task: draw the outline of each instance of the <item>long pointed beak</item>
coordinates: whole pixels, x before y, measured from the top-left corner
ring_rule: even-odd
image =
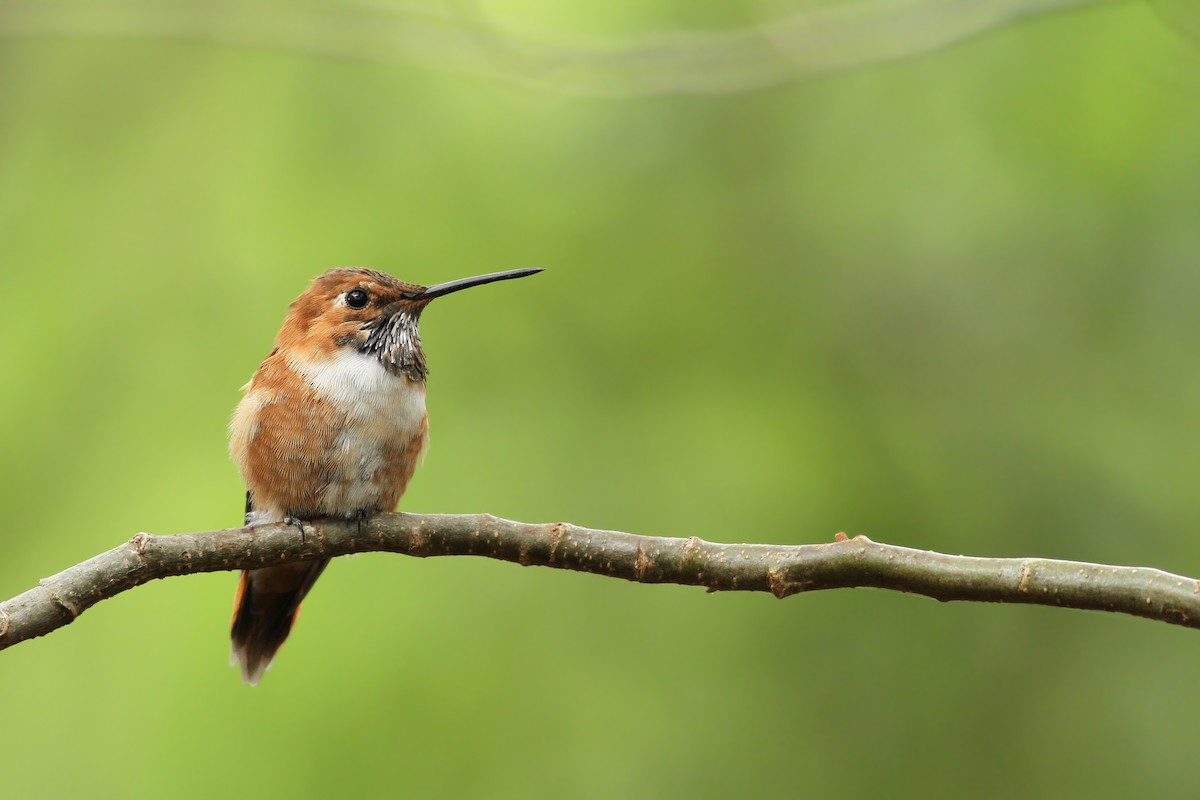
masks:
[[[407,299],[425,301],[464,289],[493,282],[518,278],[535,274],[544,270],[538,268],[528,268],[491,273],[479,276],[461,279],[439,284],[426,288],[422,292],[414,294]]]

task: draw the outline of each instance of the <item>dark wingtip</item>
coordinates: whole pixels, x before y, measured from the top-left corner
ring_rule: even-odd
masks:
[[[232,651],[231,666],[238,665],[241,669],[243,682],[248,685],[257,686],[266,670],[270,667],[273,657],[273,653],[269,656],[262,652],[239,647],[235,644]]]
[[[299,562],[253,571],[243,571],[235,603],[235,611],[231,627],[232,663],[240,663],[243,679],[248,684],[256,686],[288,637],[297,617],[302,601],[328,563],[328,559],[309,562]],[[256,576],[262,581],[256,588]]]

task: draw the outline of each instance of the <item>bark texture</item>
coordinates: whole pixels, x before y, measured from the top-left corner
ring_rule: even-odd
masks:
[[[0,649],[50,632],[69,623],[94,604],[154,579],[203,572],[256,568],[297,560],[335,557],[358,552],[388,551],[419,557],[469,555],[596,574],[642,583],[669,583],[702,586],[711,591],[763,591],[781,598],[802,592],[848,587],[872,587],[920,594],[939,599],[1033,604],[1124,613],[1200,629],[1200,581],[1150,568],[1105,565],[1036,558],[990,558],[943,554],[878,543],[863,536],[837,536],[833,542],[801,545],[717,544],[694,538],[666,538],[584,528],[565,523],[528,524],[485,515],[424,515],[392,513],[378,515],[360,524],[331,520],[302,525],[282,524],[161,536],[141,532],[124,544],[41,581],[34,588],[0,604]]]

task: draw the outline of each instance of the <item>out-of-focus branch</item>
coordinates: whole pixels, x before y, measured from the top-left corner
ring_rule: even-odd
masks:
[[[752,90],[928,53],[1038,14],[1129,0],[856,0],[807,6],[756,25],[724,31],[671,31],[610,40],[565,40],[523,31],[485,16],[474,2],[459,0],[431,9],[402,4],[206,2],[47,0],[0,0],[0,37],[106,37],[177,40],[382,63],[407,63],[498,78],[533,87],[583,95],[634,96],[675,93],[719,93]]]
[[[65,626],[94,604],[153,579],[203,572],[262,567],[296,560],[333,557],[358,552],[388,551],[417,556],[475,555],[520,563],[586,572],[642,583],[669,583],[703,586],[710,591],[764,591],[781,598],[801,592],[848,587],[873,587],[916,593],[942,600],[966,600],[1034,604],[1119,612],[1200,629],[1200,581],[1149,568],[1114,566],[1035,558],[985,558],[949,555],[876,543],[863,536],[807,545],[715,544],[695,538],[663,538],[584,528],[564,523],[532,524],[503,520],[489,515],[421,515],[394,513],[378,515],[363,523],[324,521],[297,527],[284,524],[163,536],[139,533],[128,542],[42,581],[34,588],[0,605],[0,649]]]

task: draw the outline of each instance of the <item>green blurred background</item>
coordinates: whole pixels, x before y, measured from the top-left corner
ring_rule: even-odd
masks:
[[[12,36],[0,40],[0,493],[5,518],[0,591],[5,598],[140,531],[169,533],[238,525],[243,487],[225,449],[227,418],[292,301],[313,275],[337,265],[369,265],[424,284],[511,267],[544,266],[540,277],[459,294],[424,315],[433,447],[401,506],[419,512],[471,512],[722,541],[825,542],[838,531],[947,552],[1144,564],[1200,576],[1196,453],[1200,440],[1200,50],[1164,10],[1133,2],[1042,17],[920,58],[739,93],[595,98],[453,70],[142,37]],[[226,663],[234,574],[159,581],[98,605],[73,626],[0,654],[3,797],[420,796],[484,797],[955,796],[1182,796],[1200,783],[1195,726],[1200,693],[1200,632],[1111,615],[1017,606],[961,605],[866,589],[777,599],[651,586],[483,560],[366,555],[339,560],[323,576],[292,639],[258,689],[245,687]],[[719,10],[663,2],[502,9],[531,27],[608,36],[737,25],[787,9],[766,1]],[[307,4],[274,6],[281,24]]]

